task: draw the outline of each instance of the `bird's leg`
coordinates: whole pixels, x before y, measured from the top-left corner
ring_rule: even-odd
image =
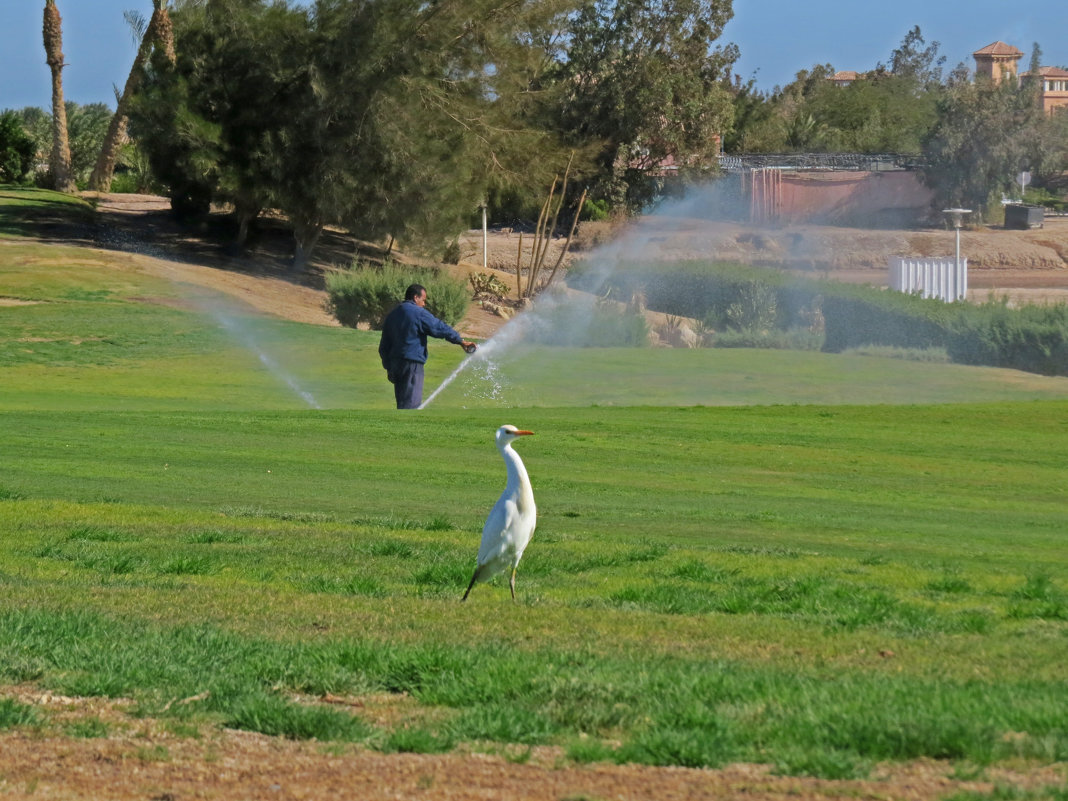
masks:
[[[516,570],[517,569],[513,568],[510,579],[510,584],[511,596],[514,603],[516,601],[515,586]]]

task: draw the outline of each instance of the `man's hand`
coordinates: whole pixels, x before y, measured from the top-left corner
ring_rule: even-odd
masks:
[[[462,340],[460,344],[463,349],[469,354],[474,353],[477,349],[477,345],[475,342],[464,340]]]

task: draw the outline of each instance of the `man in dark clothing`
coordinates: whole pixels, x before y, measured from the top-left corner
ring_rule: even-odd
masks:
[[[414,284],[407,288],[404,301],[393,309],[385,318],[379,348],[380,359],[389,379],[394,385],[397,409],[417,409],[422,403],[424,365],[428,357],[427,342],[428,335],[460,345],[469,351],[474,348],[474,343],[464,340],[458,332],[426,310],[426,289],[422,285]]]

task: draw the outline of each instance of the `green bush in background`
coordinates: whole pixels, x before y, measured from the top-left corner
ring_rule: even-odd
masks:
[[[825,322],[825,340],[823,350],[827,352],[841,352],[847,349],[871,345],[887,346],[910,349],[917,348],[946,347],[954,321],[966,304],[962,303],[949,304],[939,300],[922,298],[917,295],[889,291],[867,286],[856,286],[840,284],[827,291],[823,297],[822,310]]]
[[[17,115],[11,111],[4,111],[0,116],[0,183],[22,183],[33,167],[36,148],[35,143],[24,130]]]
[[[934,350],[947,353],[955,363],[1011,368],[1047,375],[1068,375],[1068,305],[1009,307],[1005,299],[978,305],[962,302],[951,303],[865,285],[854,285],[792,276],[782,271],[729,263],[688,261],[671,263],[622,263],[607,275],[598,272],[592,263],[578,263],[566,278],[570,286],[629,303],[640,297],[647,309],[699,320],[704,343],[719,347],[790,347],[813,348],[813,336],[822,336],[822,351],[834,353],[870,347],[896,348],[911,352]]]
[[[1068,306],[1061,304],[1045,306],[1030,304],[1017,308],[1009,308],[1006,302],[995,300],[981,305],[962,308],[947,342],[947,350],[955,363],[1007,367],[1045,375],[1068,375]]]
[[[325,278],[329,310],[343,326],[354,327],[363,322],[376,330],[380,329],[385,315],[404,298],[406,288],[415,282],[427,287],[427,310],[450,325],[456,326],[465,315],[470,299],[470,289],[461,281],[443,276],[435,270],[403,267],[388,261],[380,267],[362,266],[356,262],[347,270],[330,273]]]

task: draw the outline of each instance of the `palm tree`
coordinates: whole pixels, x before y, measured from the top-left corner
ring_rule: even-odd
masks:
[[[61,71],[64,65],[64,57],[62,51],[62,29],[61,18],[53,0],[46,0],[43,18],[43,38],[47,62],[51,70],[52,78],[52,101],[53,113],[52,118],[53,138],[50,162],[55,189],[69,193],[77,190],[71,175],[71,160],[65,106],[63,96]]]
[[[89,190],[109,192],[120,148],[125,138],[128,105],[142,78],[144,65],[154,46],[159,46],[171,63],[175,62],[173,27],[167,8],[167,0],[153,0],[154,10],[150,21],[146,27],[141,16],[127,12],[126,19],[133,29],[141,33],[139,49],[121,95],[117,101],[117,108],[112,118],[97,161],[89,181]]]

